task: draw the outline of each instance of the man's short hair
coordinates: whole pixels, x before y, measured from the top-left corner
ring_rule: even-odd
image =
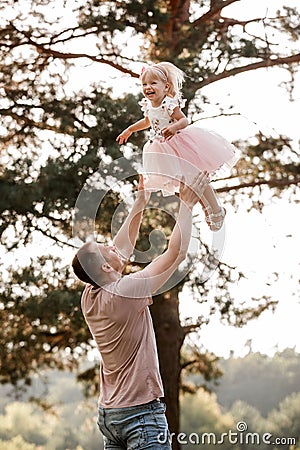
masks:
[[[74,273],[82,282],[90,284],[96,287],[100,287],[101,283],[101,265],[105,262],[98,247],[96,243],[87,243],[82,246],[74,257],[72,261],[72,266]]]

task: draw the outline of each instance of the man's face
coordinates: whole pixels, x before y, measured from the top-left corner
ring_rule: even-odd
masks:
[[[114,270],[118,272],[122,272],[123,266],[123,262],[117,251],[115,246],[111,246],[100,244],[98,244],[98,247],[103,257],[106,261]]]

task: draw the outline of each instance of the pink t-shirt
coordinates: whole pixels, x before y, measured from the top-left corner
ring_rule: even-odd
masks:
[[[116,281],[99,289],[87,284],[83,293],[81,303],[83,314],[99,350],[101,358],[100,365],[100,390],[99,405],[105,408],[119,408],[133,406],[146,403],[163,396],[163,387],[160,374],[155,336],[151,317],[148,306],[152,304],[152,299],[149,295],[149,285],[145,270],[125,276]]]

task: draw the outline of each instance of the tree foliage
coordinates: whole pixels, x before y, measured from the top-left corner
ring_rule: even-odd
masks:
[[[72,210],[81,188],[102,161],[106,163],[125,155],[131,163],[138,158],[144,138],[142,133],[134,137],[126,151],[116,144],[115,137],[121,129],[140,117],[135,94],[141,65],[146,61],[171,60],[186,72],[187,80],[184,93],[188,100],[187,113],[193,121],[205,117],[205,109],[209,101],[200,90],[210,84],[262,68],[280,67],[289,71],[292,77],[288,87],[292,95],[294,75],[300,59],[296,43],[300,33],[297,8],[283,7],[270,16],[242,19],[228,8],[238,0],[168,1],[141,2],[137,0],[100,2],[96,0],[70,3],[57,0],[50,3],[43,0],[2,0],[0,8],[1,16],[0,45],[1,62],[0,141],[0,201],[1,221],[0,228],[2,248],[17,256],[19,250],[29,255],[33,244],[41,247],[40,258],[33,256],[26,267],[8,267],[5,261],[1,293],[1,381],[17,383],[21,380],[30,381],[30,374],[44,366],[74,369],[80,356],[85,356],[91,347],[90,337],[83,323],[79,306],[80,290],[62,261],[72,246],[71,235]],[[250,142],[239,142],[242,157],[230,177],[223,180],[217,190],[233,203],[237,193],[249,197],[252,207],[262,208],[261,192],[277,197],[286,192],[293,198],[300,177],[298,155],[288,136],[270,136],[259,132]],[[178,309],[178,295],[185,283],[157,299],[152,313],[157,335],[163,376],[167,390],[167,401],[173,404],[174,420],[173,429],[178,428],[178,384],[180,380],[180,349],[186,335],[210,318],[201,317],[197,323],[180,325]],[[218,279],[214,281],[215,299],[208,315],[217,312],[239,326],[275,303],[264,295],[250,306],[235,303],[228,286],[237,282],[244,275],[223,262],[218,269]],[[110,192],[98,212],[96,224],[98,234],[105,242],[110,231],[110,221],[119,198],[118,193]],[[201,285],[194,272],[183,281],[199,292],[203,302],[209,293],[209,284]],[[150,216],[142,233],[144,247],[150,230],[156,226]],[[170,229],[172,219],[165,224]]]
[[[3,450],[13,450],[17,448],[20,450],[36,450],[39,448],[33,444],[30,444],[24,441],[24,439],[19,435],[9,440],[0,440],[0,449]]]
[[[234,402],[240,400],[255,408],[265,417],[269,414],[271,410],[277,408],[279,403],[292,393],[300,391],[300,355],[292,349],[287,349],[282,352],[278,352],[272,357],[258,353],[254,353],[250,352],[247,356],[222,360],[220,364],[224,375],[217,386],[209,385],[210,389],[216,393],[219,401],[226,409],[230,409]]]

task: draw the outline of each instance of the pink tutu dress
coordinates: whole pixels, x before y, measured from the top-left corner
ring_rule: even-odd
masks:
[[[180,181],[183,177],[187,183],[192,181],[199,171],[208,171],[210,180],[215,179],[227,173],[235,164],[239,158],[235,147],[215,132],[190,125],[179,131],[170,140],[165,140],[162,133],[163,129],[176,121],[171,117],[175,108],[184,106],[185,100],[166,96],[159,107],[153,107],[150,101],[145,98],[139,103],[145,116],[149,118],[151,126],[149,138],[143,149],[143,169],[146,189],[153,191],[162,191],[163,195],[171,195],[179,191]]]

